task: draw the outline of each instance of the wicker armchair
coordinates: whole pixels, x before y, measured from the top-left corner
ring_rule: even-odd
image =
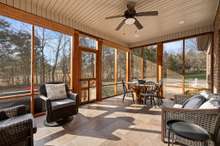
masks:
[[[40,92],[40,98],[45,102],[46,110],[46,118],[45,125],[48,126],[57,126],[60,124],[56,122],[64,121],[70,117],[77,114],[78,112],[79,101],[79,97],[78,94],[74,93],[73,93],[69,90],[67,85],[65,85],[67,96],[67,98],[65,99],[57,100],[53,101],[47,98],[47,96],[46,87],[45,84],[41,85],[39,90]],[[60,82],[55,82],[53,83],[49,83],[52,84],[57,84]],[[62,122],[61,123],[62,125]]]
[[[165,142],[167,137],[167,129],[166,125],[167,121],[176,119],[178,120],[182,120],[192,122],[202,127],[208,131],[211,137],[208,143],[209,146],[216,146],[220,144],[218,143],[217,145],[217,138],[219,133],[220,123],[220,109],[189,109],[177,108],[167,107],[163,107],[162,110],[162,118],[161,122],[162,126],[161,128],[162,134],[162,141]],[[177,136],[175,141],[186,145],[195,146],[199,145],[199,143],[188,140]],[[174,102],[176,103],[174,104],[183,104],[185,100],[189,98],[188,96],[180,95],[179,96],[175,96]]]
[[[0,145],[3,146],[25,146],[23,145],[33,146],[33,135],[36,131],[36,128],[34,128],[33,123],[33,118],[32,114],[27,114],[25,108],[25,106],[21,105],[20,106],[16,106],[11,108],[1,109],[0,112]]]

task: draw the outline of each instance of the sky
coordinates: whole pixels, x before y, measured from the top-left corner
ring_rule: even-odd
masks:
[[[19,30],[23,29],[30,32],[31,34],[31,25],[26,24],[28,23],[23,23],[22,21],[22,23],[19,21],[12,19],[2,16],[0,16],[0,20],[4,20],[10,23],[10,25],[11,23],[10,28],[15,30]]]
[[[180,41],[171,42],[167,43],[164,43],[164,51],[169,52],[169,54],[177,54],[181,52],[182,54],[183,48],[183,42],[181,39]]]

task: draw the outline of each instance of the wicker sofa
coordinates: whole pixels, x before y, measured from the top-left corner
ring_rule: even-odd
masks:
[[[33,134],[36,133],[37,128],[34,125],[33,118],[32,114],[27,114],[24,105],[21,105],[17,106],[8,108],[0,109],[0,145],[3,146],[25,146],[33,146]]]
[[[209,146],[218,146],[219,144],[219,138],[220,118],[220,109],[189,109],[179,108],[175,108],[169,105],[170,106],[163,106],[162,109],[162,121],[161,119],[162,125],[161,127],[162,135],[161,137],[163,142],[166,142],[167,136],[167,129],[166,125],[167,121],[176,119],[178,120],[182,120],[192,122],[204,128],[210,133],[211,137],[208,143]],[[191,141],[177,136],[176,138],[176,142],[187,145],[194,146],[200,145],[200,143]],[[174,104],[183,104],[189,97],[190,96],[182,95],[176,95],[174,99]]]

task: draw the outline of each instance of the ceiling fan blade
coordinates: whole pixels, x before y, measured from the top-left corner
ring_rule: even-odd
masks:
[[[105,18],[105,19],[109,19],[118,18],[124,17],[124,15],[116,15],[114,16],[110,16]]]
[[[159,14],[158,11],[148,11],[144,12],[140,12],[136,13],[135,17],[136,16],[157,16]]]
[[[125,23],[125,19],[126,20],[125,18],[118,26],[116,29],[117,32]]]
[[[135,25],[139,30],[143,28],[142,24],[135,18],[134,17],[135,21],[134,23]]]

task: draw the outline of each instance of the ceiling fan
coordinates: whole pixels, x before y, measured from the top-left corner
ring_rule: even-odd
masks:
[[[133,1],[128,1],[127,8],[128,9],[124,12],[125,13],[121,15],[117,15],[104,18],[106,19],[123,18],[124,16],[124,18],[121,23],[117,26],[116,31],[117,31],[125,24],[130,24],[128,25],[134,24],[139,30],[143,28],[142,24],[140,23],[136,17],[149,16],[156,16],[158,15],[158,11],[150,11],[140,12],[136,12],[135,7],[136,3]]]

